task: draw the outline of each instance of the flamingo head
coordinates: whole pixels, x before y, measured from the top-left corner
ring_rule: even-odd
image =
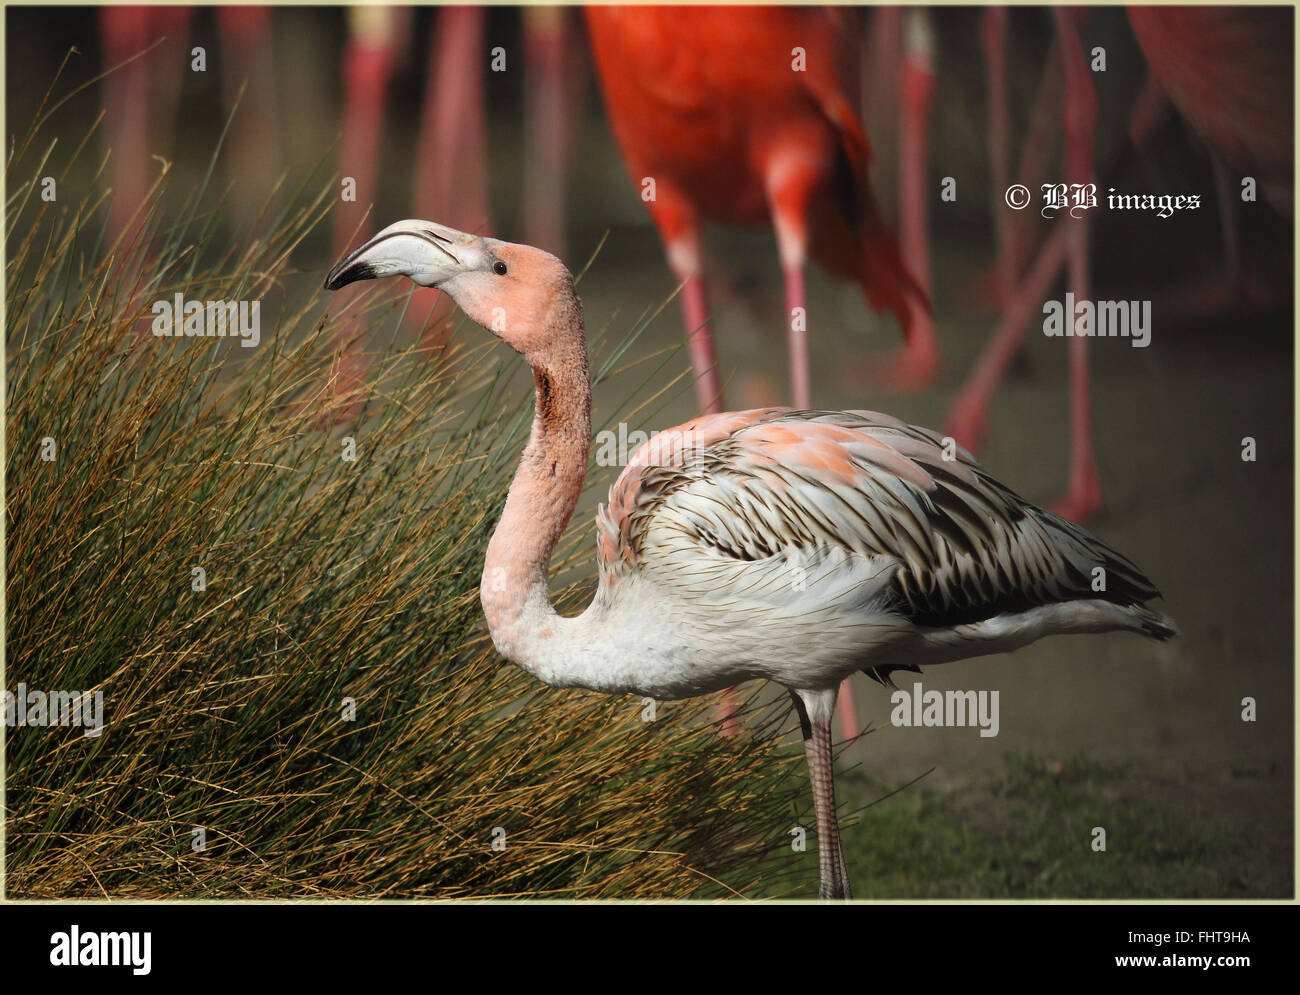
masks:
[[[537,248],[461,232],[431,221],[403,220],[385,228],[347,256],[328,275],[324,288],[334,291],[356,281],[404,275],[418,285],[443,290],[471,318],[530,360],[554,345],[554,336],[582,322],[572,320],[580,311],[571,274],[559,259]]]

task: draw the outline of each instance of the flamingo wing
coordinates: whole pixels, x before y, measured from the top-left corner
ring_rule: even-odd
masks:
[[[764,409],[703,417],[672,430],[644,445],[610,491],[610,505],[598,514],[602,573],[635,572],[699,602],[772,595],[791,601],[790,571],[805,571],[799,598],[828,600],[860,597],[918,627],[951,627],[1067,600],[1105,600],[1128,606],[1159,596],[1157,590],[1135,565],[1083,529],[1025,501],[988,475],[969,453],[934,432],[870,411],[827,412]]]

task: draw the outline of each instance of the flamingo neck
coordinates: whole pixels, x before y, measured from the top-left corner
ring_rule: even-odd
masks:
[[[530,437],[513,480],[499,523],[488,545],[480,590],[481,602],[493,641],[501,654],[546,683],[559,686],[588,685],[565,671],[573,666],[577,639],[571,620],[557,615],[550,601],[547,574],[550,557],[578,502],[586,473],[591,435],[589,370],[580,308],[575,297],[545,338],[549,343],[543,355],[526,356],[533,368],[536,388],[534,417]]]

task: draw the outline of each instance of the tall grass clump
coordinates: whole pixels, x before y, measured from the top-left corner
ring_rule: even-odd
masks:
[[[6,730],[7,893],[10,897],[219,898],[348,897],[716,897],[756,890],[808,894],[816,875],[816,853],[791,854],[788,835],[804,792],[801,755],[784,739],[789,709],[750,701],[745,729],[731,739],[716,735],[712,699],[657,705],[655,721],[644,721],[641,700],[546,689],[498,657],[485,637],[476,595],[482,558],[530,419],[531,397],[497,366],[515,360],[483,339],[436,357],[416,345],[372,347],[366,386],[352,390],[338,377],[340,342],[358,329],[397,328],[392,283],[368,291],[342,316],[318,289],[328,261],[302,249],[328,209],[326,177],[305,180],[260,232],[231,237],[205,183],[173,207],[161,182],[131,237],[115,243],[104,234],[105,196],[40,200],[41,177],[86,174],[89,142],[37,146],[30,135],[12,142],[7,170],[6,687],[103,693],[103,733],[35,724]],[[262,344],[249,350],[230,338],[157,339],[140,317],[177,292],[189,300],[262,300]],[[562,568],[594,572],[590,519],[579,518],[561,550]],[[570,588],[559,599],[572,610],[585,592]],[[618,349],[606,349],[603,375],[612,375]]]

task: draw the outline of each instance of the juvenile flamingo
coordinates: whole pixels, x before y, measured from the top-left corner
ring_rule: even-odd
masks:
[[[1144,604],[1159,593],[1133,564],[1084,530],[1017,497],[960,450],[948,459],[939,435],[880,414],[767,408],[702,416],[664,433],[639,448],[597,514],[599,586],[592,604],[578,617],[558,616],[548,594],[548,561],[580,498],[591,442],[591,395],[582,311],[571,274],[560,260],[540,249],[460,232],[432,222],[408,219],[389,226],[337,264],[324,283],[332,291],[360,280],[396,275],[445,291],[470,318],[519,352],[534,370],[535,414],[530,436],[486,554],[479,596],[494,643],[502,655],[548,685],[671,699],[699,696],[751,679],[775,680],[791,693],[804,738],[817,817],[821,898],[851,898],[836,816],[830,725],[839,683],[860,668],[884,683],[892,671],[1015,649],[1048,634],[1126,630],[1163,640],[1177,634],[1173,620]],[[1105,575],[1104,591],[1095,591],[1098,567]]]

